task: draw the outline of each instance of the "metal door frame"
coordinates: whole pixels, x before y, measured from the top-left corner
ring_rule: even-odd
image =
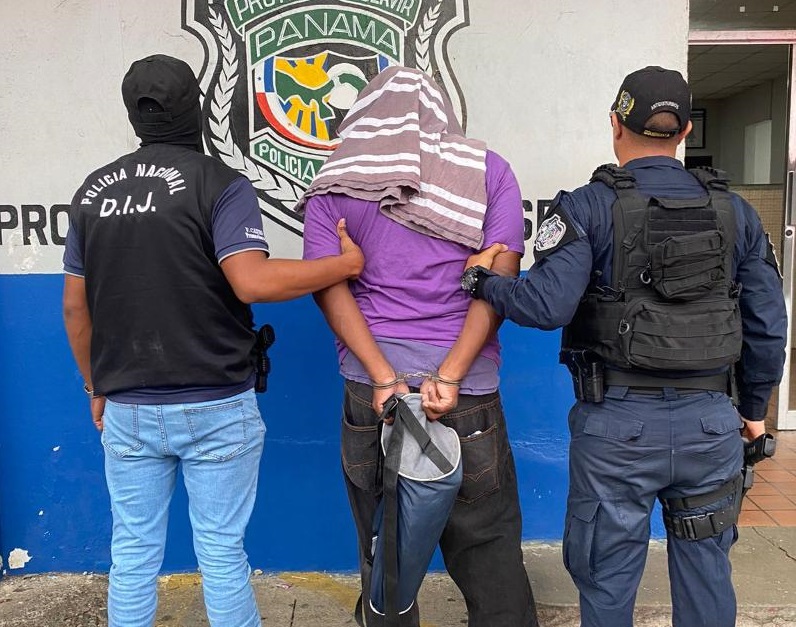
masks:
[[[796,235],[796,224],[794,224],[796,199],[796,112],[794,108],[796,104],[796,30],[720,31],[711,31],[691,30],[689,34],[688,45],[732,45],[755,44],[790,45],[789,67],[788,100],[787,106],[788,120],[786,179],[783,230],[783,257],[781,261],[783,280],[783,290],[788,318],[788,327],[785,362],[782,380],[780,384],[775,427],[780,430],[796,429],[796,409],[790,411],[789,406],[791,379],[791,351],[794,341],[791,329],[795,254],[794,239]]]

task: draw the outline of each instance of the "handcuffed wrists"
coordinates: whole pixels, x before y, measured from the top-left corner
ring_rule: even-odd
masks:
[[[444,377],[437,373],[437,374],[431,376],[431,379],[436,382],[447,386],[460,387],[463,379],[455,379]]]
[[[379,383],[371,379],[371,387],[378,390],[389,389],[401,384],[406,384],[409,379],[428,379],[444,385],[460,387],[463,379],[455,379],[442,376],[437,372],[422,372],[406,373],[398,372],[393,380]]]
[[[378,383],[374,381],[371,381],[371,387],[378,390],[389,389],[394,387],[404,381],[404,379],[400,377],[396,376],[395,378],[389,381],[381,383]]]

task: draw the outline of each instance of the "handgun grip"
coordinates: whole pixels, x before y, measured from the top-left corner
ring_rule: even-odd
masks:
[[[771,434],[764,433],[752,441],[744,443],[744,463],[750,466],[774,455],[776,451],[776,441]]]

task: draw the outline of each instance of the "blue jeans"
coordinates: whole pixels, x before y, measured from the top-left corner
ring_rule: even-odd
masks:
[[[209,402],[161,405],[131,405],[106,402],[102,442],[105,448],[105,470],[113,514],[112,555],[108,600],[109,627],[150,627],[154,624],[157,601],[157,578],[164,555],[169,505],[176,482],[177,468],[181,462],[188,497],[194,547],[202,575],[204,598],[209,622],[212,627],[250,627],[262,625],[250,581],[250,570],[243,546],[244,535],[254,504],[265,429],[252,389],[232,397]]]
[[[669,388],[656,395],[637,394],[622,387],[609,387],[603,404],[578,402],[570,413],[570,486],[563,548],[564,562],[580,593],[581,627],[631,627],[637,589],[644,569],[650,534],[650,517],[656,499],[690,497],[709,493],[740,473],[742,462],[741,420],[727,395],[716,392],[679,393]],[[674,627],[734,627],[737,610],[728,554],[738,535],[734,524],[718,535],[693,541],[667,535],[668,557]],[[728,507],[738,495],[731,495],[699,509],[678,511],[678,515],[702,514]]]

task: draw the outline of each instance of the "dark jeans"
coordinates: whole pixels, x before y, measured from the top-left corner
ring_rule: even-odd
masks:
[[[463,595],[467,606],[469,627],[537,627],[536,608],[521,553],[521,514],[519,506],[516,474],[499,393],[480,396],[460,395],[457,410],[441,418],[440,422],[456,430],[461,440],[464,478],[456,503],[440,540],[440,546],[447,570]],[[371,407],[372,389],[368,385],[347,381],[345,387],[342,430],[342,460],[345,479],[359,542],[359,556],[363,591],[370,590],[370,567],[367,561],[372,538],[373,519],[380,496],[376,487],[378,417]],[[419,614],[417,602],[401,623],[407,627],[419,627]],[[379,626],[379,617],[371,612],[366,591],[363,599],[368,626]]]

